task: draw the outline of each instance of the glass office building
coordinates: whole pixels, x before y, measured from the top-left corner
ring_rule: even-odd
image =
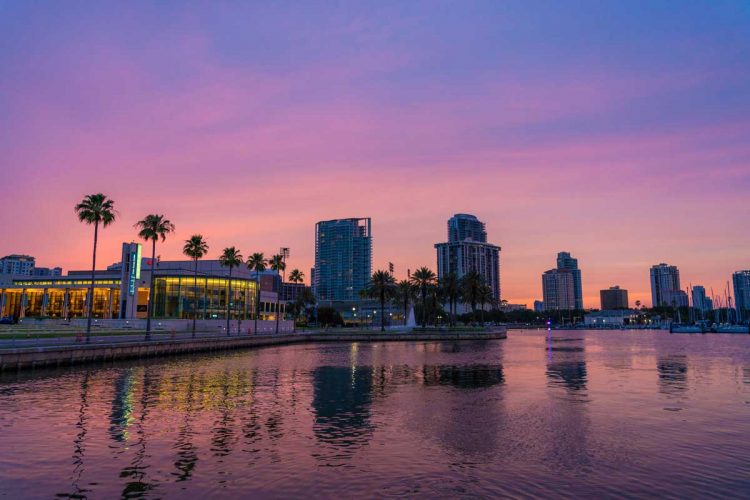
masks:
[[[313,285],[313,292],[319,300],[337,301],[344,300],[358,300],[360,291],[366,288],[371,276],[372,262],[371,218],[350,218],[317,222],[316,226],[315,249],[315,269]]]

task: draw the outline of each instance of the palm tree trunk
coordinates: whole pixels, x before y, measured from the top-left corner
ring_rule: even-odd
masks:
[[[282,281],[278,291],[277,290],[276,307],[276,318],[275,333],[277,334],[279,333],[280,307],[280,294],[283,288],[283,283],[284,279],[282,276]]]
[[[145,340],[151,340],[151,320],[153,312],[154,296],[154,278],[156,261],[155,260],[155,253],[156,239],[153,239],[152,244],[152,249],[151,272],[150,279],[149,296],[147,310],[147,318],[146,333]]]
[[[194,260],[194,286],[193,313],[192,336],[194,339],[196,335],[197,308],[197,274],[198,260],[196,257]]]
[[[258,271],[256,271],[257,275],[256,280],[256,302],[255,307],[254,330],[253,334],[257,335],[258,318],[260,310],[260,276]]]
[[[93,308],[94,286],[95,277],[96,257],[98,234],[98,220],[95,224],[93,254],[92,265],[91,282],[89,296],[87,318],[86,343],[90,343]]]
[[[423,305],[422,324],[422,328],[426,330],[427,318],[427,311],[426,292],[426,287],[424,284],[422,287],[422,301]]]
[[[230,265],[229,270],[228,286],[227,305],[226,328],[227,332],[227,336],[230,336],[230,315],[231,293],[231,282],[232,268]]]

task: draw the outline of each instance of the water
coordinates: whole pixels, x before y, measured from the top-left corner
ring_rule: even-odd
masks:
[[[184,497],[238,497],[383,497],[404,495],[421,497],[578,496],[750,497],[750,335],[670,335],[663,332],[572,332],[511,331],[507,341],[296,345],[258,350],[4,376],[0,380],[0,497]]]

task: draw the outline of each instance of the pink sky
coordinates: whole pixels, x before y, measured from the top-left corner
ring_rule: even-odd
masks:
[[[137,238],[132,224],[147,213],[164,213],[178,229],[158,251],[162,258],[178,259],[183,241],[195,232],[208,237],[213,258],[226,246],[238,246],[245,255],[291,247],[290,265],[308,273],[314,258],[314,223],[325,218],[368,217],[373,219],[374,269],[393,261],[399,278],[420,265],[437,266],[433,244],[446,239],[446,220],[456,212],[473,213],[486,223],[490,241],[501,246],[502,296],[511,302],[529,304],[541,297],[541,272],[554,266],[557,251],[571,251],[582,268],[585,305],[598,306],[598,290],[617,284],[629,290],[631,299],[650,303],[648,267],[663,261],[680,267],[684,287],[691,283],[722,290],[733,271],[750,268],[750,141],[750,69],[740,62],[750,45],[738,37],[749,25],[747,12],[733,13],[729,6],[690,10],[679,15],[708,19],[703,26],[664,31],[668,18],[613,20],[611,26],[589,26],[585,11],[560,13],[567,25],[538,20],[518,5],[497,13],[490,4],[481,12],[431,9],[429,3],[394,12],[395,7],[287,14],[272,8],[186,8],[180,15],[160,17],[159,6],[137,5],[122,10],[57,12],[54,8],[5,7],[0,38],[0,116],[0,169],[3,174],[0,252],[35,254],[38,264],[81,270],[89,266],[92,229],[77,223],[72,207],[87,193],[104,192],[115,200],[120,219],[100,236],[99,267],[118,261],[121,242]],[[257,29],[244,30],[243,18]]]

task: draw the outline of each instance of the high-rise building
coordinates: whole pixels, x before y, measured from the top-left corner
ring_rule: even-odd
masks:
[[[610,310],[629,309],[628,291],[617,286],[613,286],[608,289],[600,290],[600,294],[601,310]]]
[[[667,306],[681,306],[678,302],[682,300],[682,295],[686,293],[681,290],[679,270],[676,266],[672,266],[665,263],[661,263],[651,267],[650,272],[652,303],[652,307]]]
[[[459,278],[471,271],[478,272],[492,291],[493,298],[499,303],[501,296],[499,254],[502,248],[487,242],[487,234],[485,228],[485,224],[473,215],[465,214],[456,214],[448,220],[448,242],[436,244],[438,279],[450,273],[454,273]]]
[[[691,297],[692,301],[692,307],[704,313],[712,310],[712,304],[710,299],[706,295],[705,287],[700,285],[696,285],[692,287]]]
[[[35,257],[28,255],[13,254],[0,258],[0,273],[4,274],[24,276],[30,276],[35,266]]]
[[[543,295],[544,308],[546,311],[565,310],[571,310],[576,309],[575,286],[574,288],[575,278],[574,273],[569,269],[552,269],[547,271],[542,275]]]
[[[750,318],[750,270],[743,270],[733,273],[733,284],[735,300],[735,305],[737,312],[738,318],[743,321]]]
[[[574,291],[575,309],[583,309],[581,273],[578,267],[578,260],[572,257],[569,252],[560,252],[557,256],[557,270],[569,270],[573,273],[574,287]]]
[[[315,249],[315,263],[313,280],[313,290],[318,300],[358,300],[360,291],[366,288],[371,276],[372,258],[371,218],[349,218],[317,222],[316,226]]]

